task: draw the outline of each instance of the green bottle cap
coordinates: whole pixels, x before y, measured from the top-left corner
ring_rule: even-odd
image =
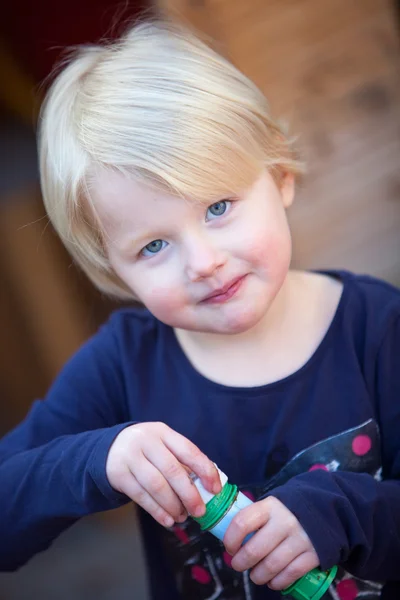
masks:
[[[319,600],[326,592],[334,579],[337,572],[337,566],[335,566],[330,569],[322,572],[320,569],[314,569],[295,582],[287,588],[281,591],[282,595],[290,594],[294,600]]]
[[[220,493],[212,497],[206,505],[206,513],[201,517],[192,517],[200,526],[202,530],[208,530],[214,527],[226,514],[237,497],[238,489],[236,485],[226,482]]]
[[[281,591],[282,595],[291,595],[294,600],[319,600],[325,594],[336,575],[337,569],[337,565],[325,571],[316,568],[311,571],[295,582],[287,588]],[[220,493],[211,497],[211,498],[206,504],[206,513],[201,517],[192,517],[200,526],[203,531],[212,529],[222,520],[235,501],[238,494],[238,490],[237,486],[226,481]]]

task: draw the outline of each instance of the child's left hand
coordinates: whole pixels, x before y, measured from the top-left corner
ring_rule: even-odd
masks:
[[[235,516],[228,528],[223,541],[228,553],[232,555],[232,568],[241,572],[252,568],[250,578],[257,585],[267,584],[272,590],[281,590],[287,587],[311,570],[319,565],[319,560],[314,548],[308,536],[294,515],[276,498],[271,496],[243,509]],[[256,530],[252,538],[241,547],[245,537]]]

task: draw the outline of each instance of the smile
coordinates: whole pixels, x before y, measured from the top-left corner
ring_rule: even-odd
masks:
[[[223,303],[229,300],[238,292],[241,287],[246,275],[238,277],[231,281],[228,285],[213,292],[204,298],[200,303],[214,304]]]

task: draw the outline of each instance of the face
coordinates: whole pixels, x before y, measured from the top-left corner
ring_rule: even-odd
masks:
[[[279,188],[268,172],[263,172],[250,189],[236,197],[216,199],[215,204],[203,205],[151,190],[119,174],[102,173],[96,181],[93,192],[93,199],[106,235],[109,259],[115,271],[144,305],[161,321],[175,328],[195,331],[230,334],[241,333],[256,325],[266,314],[285,279],[291,258],[291,240],[285,210],[292,202],[294,185],[292,176],[286,176]]]

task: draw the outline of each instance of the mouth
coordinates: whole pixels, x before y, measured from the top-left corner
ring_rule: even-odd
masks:
[[[246,275],[237,277],[230,282],[222,288],[215,290],[203,299],[200,303],[216,304],[225,302],[233,297],[237,293],[241,286],[246,276]]]

